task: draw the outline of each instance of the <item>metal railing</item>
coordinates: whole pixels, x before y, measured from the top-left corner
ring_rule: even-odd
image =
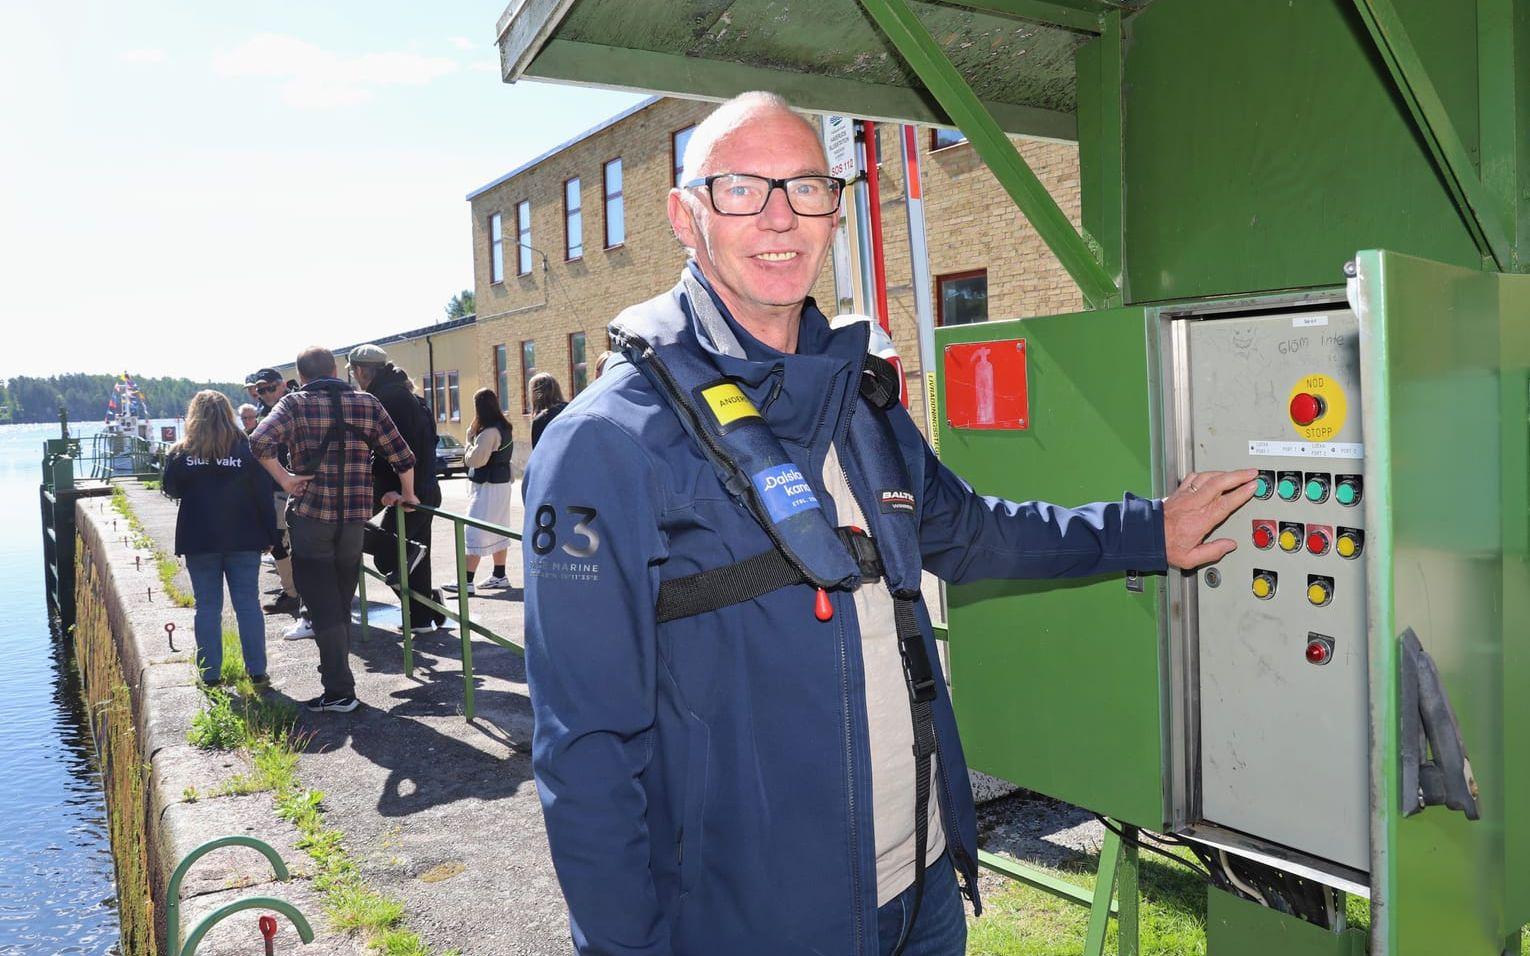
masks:
[[[405,508],[401,505],[394,506],[397,546],[396,570],[401,599],[404,675],[413,678],[413,638],[410,598],[457,623],[461,642],[461,661],[464,685],[464,714],[467,722],[475,718],[474,683],[471,638],[475,634],[518,653],[525,653],[521,645],[471,620],[467,582],[465,543],[465,529],[473,527],[520,542],[522,535],[504,526],[422,504],[412,508],[453,522],[457,592],[456,611],[409,586],[408,540],[405,528]],[[359,584],[361,634],[365,637],[369,630],[366,582],[369,576],[387,584],[385,575],[363,564]]]
[[[313,942],[314,933],[305,917],[293,904],[280,898],[260,896],[246,897],[227,904],[206,915],[192,930],[183,944],[180,937],[180,887],[187,873],[193,864],[208,852],[228,846],[242,846],[252,848],[263,854],[270,863],[278,882],[288,882],[291,877],[288,869],[281,857],[265,841],[245,835],[232,835],[211,840],[195,848],[184,857],[172,873],[166,891],[166,911],[167,953],[171,956],[194,956],[203,939],[215,925],[236,913],[250,909],[268,909],[281,913],[291,921],[304,944]]]
[[[160,453],[155,444],[146,439],[132,435],[99,433],[90,437],[90,454],[83,456],[75,455],[78,465],[90,464],[90,477],[101,479],[116,477],[158,478],[160,470]]]

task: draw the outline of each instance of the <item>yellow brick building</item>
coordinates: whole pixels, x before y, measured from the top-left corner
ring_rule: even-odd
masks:
[[[593,377],[595,360],[608,346],[606,325],[621,309],[672,287],[684,262],[684,252],[672,234],[665,212],[665,196],[676,181],[686,131],[709,113],[714,104],[652,97],[470,193],[478,342],[477,377],[496,390],[520,437],[530,433],[525,381],[538,370],[555,375],[568,398]],[[950,134],[920,128],[918,138],[932,287],[932,314],[951,320],[941,303],[968,302],[970,307],[954,318],[973,318],[970,304],[975,290],[985,305],[978,318],[1012,318],[1064,312],[1082,307],[1078,290],[969,145]],[[890,325],[909,380],[911,412],[924,421],[900,144],[896,126],[877,129],[881,203]],[[1079,218],[1079,179],[1076,145],[1017,139],[1023,155],[1076,226]],[[830,316],[850,305],[836,301],[833,271],[827,266],[812,294]]]

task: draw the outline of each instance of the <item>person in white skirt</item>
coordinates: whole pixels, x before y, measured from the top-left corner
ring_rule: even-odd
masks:
[[[513,497],[512,446],[512,427],[501,411],[496,393],[490,388],[481,388],[474,395],[474,418],[470,424],[464,462],[469,478],[468,516],[503,527],[510,527]],[[465,531],[466,590],[471,596],[478,589],[507,588],[510,583],[506,575],[506,559],[511,540],[505,535],[470,526]],[[485,555],[493,555],[493,573],[476,587],[473,580],[481,560]],[[455,592],[459,589],[455,583],[448,583],[442,589]]]

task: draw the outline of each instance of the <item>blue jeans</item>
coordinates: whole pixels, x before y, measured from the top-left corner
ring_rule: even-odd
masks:
[[[962,956],[966,951],[967,929],[965,909],[961,899],[954,868],[947,853],[943,854],[926,867],[923,897],[903,956]],[[878,933],[881,955],[888,956],[898,942],[914,898],[914,886],[910,885],[904,892],[877,910]]]
[[[258,596],[258,578],[260,567],[260,553],[255,551],[186,554],[185,561],[196,603],[194,630],[203,680],[209,682],[219,679],[222,663],[222,610],[225,578],[235,613],[246,672],[253,676],[266,674],[265,623]]]

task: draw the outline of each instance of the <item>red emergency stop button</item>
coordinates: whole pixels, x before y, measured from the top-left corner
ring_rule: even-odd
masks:
[[[1306,392],[1299,392],[1290,400],[1289,413],[1292,420],[1299,426],[1307,426],[1322,416],[1326,410],[1326,405],[1322,397]]]

